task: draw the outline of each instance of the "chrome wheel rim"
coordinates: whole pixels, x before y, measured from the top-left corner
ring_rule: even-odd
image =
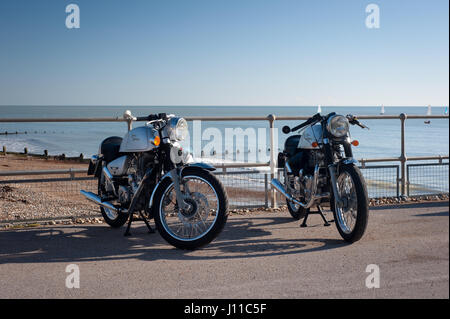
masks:
[[[300,205],[290,201],[288,201],[288,204],[292,210],[296,212],[300,209]]]
[[[186,202],[189,207],[187,211],[180,211],[177,206],[176,201],[176,197],[173,183],[171,183],[162,196],[159,206],[159,214],[161,223],[165,230],[174,238],[181,241],[193,241],[201,238],[207,234],[213,227],[217,219],[220,205],[218,196],[213,186],[206,180],[198,176],[187,176],[183,178],[182,187],[183,194],[187,196]]]
[[[337,180],[337,186],[339,195],[342,201],[342,206],[340,207],[336,206],[337,221],[341,230],[346,234],[350,234],[354,230],[356,223],[358,210],[357,207],[358,207],[357,196],[355,186],[352,177],[346,172],[341,173]]]
[[[118,217],[118,212],[117,212],[105,207],[101,207],[103,210],[107,218],[113,221],[117,219]],[[99,196],[103,196],[101,195],[105,192],[103,191],[104,185],[104,178],[102,174],[101,181],[101,185],[98,190]]]
[[[109,219],[114,220],[118,217],[118,213],[111,210],[109,208],[103,207],[104,211],[106,215]]]

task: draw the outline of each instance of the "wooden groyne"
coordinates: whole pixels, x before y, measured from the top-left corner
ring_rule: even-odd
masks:
[[[7,150],[6,146],[3,146],[0,152],[0,155],[6,156],[11,155],[20,157],[31,158],[36,158],[48,160],[52,160],[72,162],[89,163],[89,159],[85,158],[82,152],[79,156],[75,157],[69,157],[64,154],[65,153],[58,155],[49,155],[48,150],[44,150],[43,154],[29,153],[28,148],[24,148],[24,152],[12,152]]]

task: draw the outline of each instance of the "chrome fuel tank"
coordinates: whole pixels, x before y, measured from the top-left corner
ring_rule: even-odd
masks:
[[[152,127],[146,126],[138,127],[128,132],[123,139],[120,148],[119,152],[123,153],[138,152],[144,152],[152,150],[158,147],[160,139],[157,131]]]

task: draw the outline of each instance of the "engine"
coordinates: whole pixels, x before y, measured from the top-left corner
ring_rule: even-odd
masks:
[[[154,165],[155,161],[155,155],[149,151],[144,153],[132,154],[120,157],[110,162],[107,166],[109,171],[114,177],[114,182],[110,181],[107,179],[106,188],[117,200],[122,208],[128,208],[134,195],[136,192],[141,181],[148,169]],[[136,210],[141,210],[145,208],[145,200],[149,195],[141,197],[140,202],[137,203]],[[144,194],[150,193],[144,188]]]
[[[303,153],[301,157],[296,158],[300,163],[295,163],[295,167],[301,167],[296,175],[293,171],[291,175],[286,169],[285,174],[286,183],[290,189],[292,194],[304,199],[307,202],[312,194],[312,190],[314,183],[314,174],[316,166],[318,166],[321,173],[325,168],[324,155],[322,151],[318,150],[308,150]],[[317,182],[318,189],[326,185],[326,176],[319,174]]]

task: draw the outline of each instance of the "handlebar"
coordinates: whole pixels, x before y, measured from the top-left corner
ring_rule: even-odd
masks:
[[[166,113],[160,113],[158,114],[151,114],[147,116],[141,117],[136,117],[136,121],[149,121],[162,120],[167,118],[167,117]]]
[[[295,127],[291,128],[287,127],[289,126],[284,126],[282,129],[283,133],[287,134],[291,132],[296,131],[304,127],[309,125],[314,124],[322,120],[322,114],[321,116],[319,112],[312,117],[311,118]]]
[[[284,126],[282,129],[283,133],[288,134],[291,132],[296,131],[306,126],[315,124],[323,119],[322,115],[319,112],[312,117],[303,123],[299,125],[292,128],[287,127],[289,126]],[[370,128],[366,126],[358,121],[357,117],[353,115],[349,114],[345,117],[348,119],[349,123],[353,125],[357,125],[362,128],[364,129],[368,129]],[[333,115],[336,113],[331,113],[327,116]]]
[[[364,124],[360,123],[356,116],[349,114],[346,116],[350,124],[354,125],[358,125],[360,127],[364,129],[364,128],[369,130],[369,127],[365,126]]]

